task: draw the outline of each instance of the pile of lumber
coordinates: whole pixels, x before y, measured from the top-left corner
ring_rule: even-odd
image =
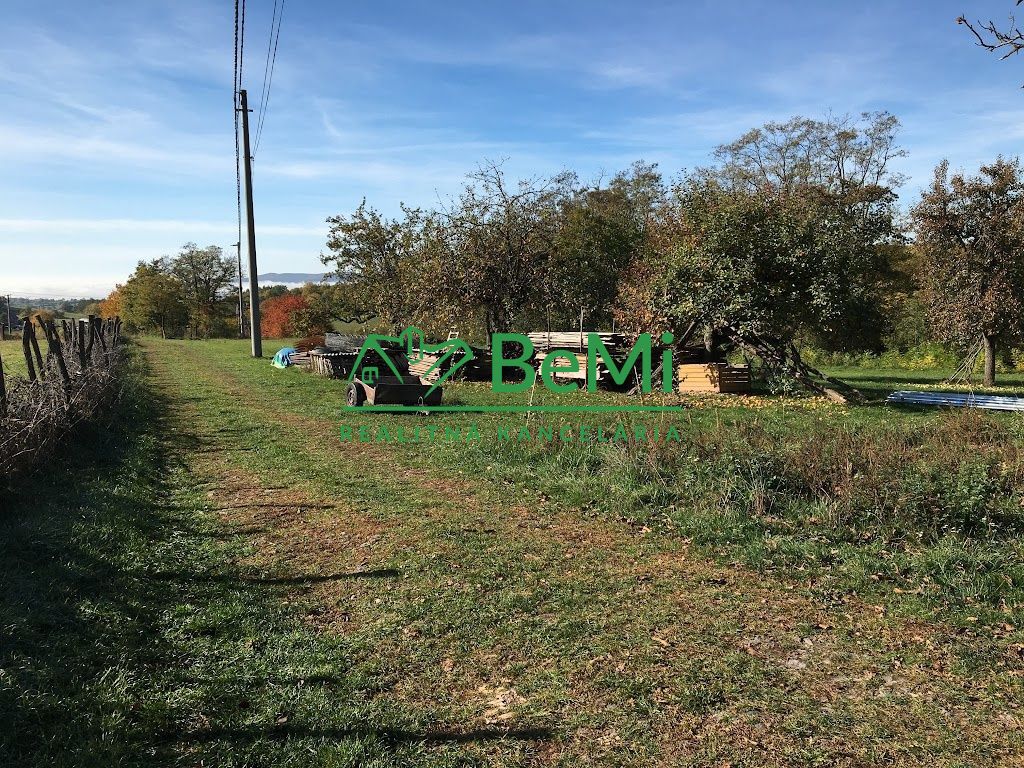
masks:
[[[435,382],[454,365],[460,361],[461,356],[457,354],[445,359],[443,351],[433,352],[422,352],[414,349],[413,358],[409,362],[409,371],[419,377],[426,382]],[[487,380],[490,375],[490,355],[486,350],[470,347],[473,356],[468,363],[463,364],[455,374],[455,378],[472,381]],[[440,365],[434,367],[440,359]]]
[[[553,376],[558,379],[586,381],[588,368],[588,343],[592,334],[599,338],[610,355],[618,361],[622,358],[621,352],[628,344],[626,337],[619,333],[588,331],[541,331],[526,334],[534,346],[533,365],[538,369],[548,353],[554,349],[564,350],[576,357],[578,370],[572,370],[573,366],[563,355],[553,363]],[[604,383],[608,376],[607,368],[599,357],[596,372],[598,383]]]
[[[311,348],[308,352],[308,361],[307,368],[316,374],[337,379],[348,379],[365,337],[328,332],[322,339],[321,345]],[[291,355],[293,363],[300,364],[297,359],[298,355]]]
[[[333,351],[345,351],[358,352],[366,341],[366,337],[348,334],[343,334],[330,332],[324,335],[324,346]]]
[[[331,378],[342,379],[349,377],[359,351],[339,351],[318,349],[308,352],[309,368],[313,373]]]
[[[439,353],[428,353],[416,351],[412,360],[409,361],[409,372],[419,377],[425,382],[433,382],[438,380],[442,374],[450,369],[454,361],[450,358],[443,361],[440,366],[434,367],[443,356]]]
[[[296,341],[292,346],[300,352],[307,353],[315,348],[325,346],[325,337],[322,335],[314,335]]]
[[[626,337],[621,334],[609,332],[579,331],[540,331],[526,334],[536,350],[564,349],[569,350],[586,351],[589,337],[593,335],[598,336],[608,350],[613,355],[627,343]]]
[[[299,351],[289,355],[289,360],[292,365],[304,368],[309,368],[311,364],[311,359],[309,351]]]

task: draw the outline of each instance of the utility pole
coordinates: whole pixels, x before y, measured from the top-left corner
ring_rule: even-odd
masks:
[[[12,317],[11,298],[9,293],[6,298],[7,298],[7,326],[9,331],[13,331]]]
[[[241,243],[240,241],[235,244],[236,249],[238,288],[238,310],[239,338],[244,338],[244,322],[242,274],[242,266],[240,249]]]
[[[241,117],[244,170],[243,176],[245,191],[246,219],[247,223],[246,236],[248,255],[250,302],[250,327],[252,354],[254,358],[262,358],[262,344],[260,322],[259,291],[257,275],[256,246],[255,242],[251,158],[249,131],[249,110],[247,106],[247,93],[245,89],[239,89],[239,108]]]

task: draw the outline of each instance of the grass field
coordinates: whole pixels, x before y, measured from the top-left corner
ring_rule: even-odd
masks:
[[[6,375],[11,376],[25,376],[27,372],[23,354],[22,344],[19,338],[18,340],[8,340],[0,341],[0,359],[2,359],[3,369]]]
[[[1019,763],[1024,755],[1020,706],[1024,655],[1021,621],[1024,473],[1019,416],[890,409],[880,404],[843,408],[813,399],[693,398],[680,414],[464,414],[390,416],[345,410],[343,384],[249,359],[239,342],[145,341],[121,432],[85,435],[71,458],[16,488],[1,518],[0,761],[6,765],[749,765],[990,765]],[[677,428],[680,441],[496,440],[499,427],[577,431],[584,422],[591,429]],[[842,371],[876,399],[897,386],[935,384],[941,374]],[[433,424],[459,432],[460,440],[343,442],[339,427],[396,435]],[[470,405],[499,402],[485,385],[447,387],[445,401]],[[594,396],[542,394],[544,404],[595,403]],[[626,397],[602,392],[596,402],[623,403]]]

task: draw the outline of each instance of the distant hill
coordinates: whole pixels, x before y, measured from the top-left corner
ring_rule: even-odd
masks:
[[[314,283],[321,282],[324,278],[326,273],[264,273],[257,276],[260,284],[304,284],[310,282]]]

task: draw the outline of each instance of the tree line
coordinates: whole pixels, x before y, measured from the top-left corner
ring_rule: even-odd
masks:
[[[350,314],[372,314],[393,331],[412,323],[439,334],[454,325],[478,333],[589,326],[703,339],[709,349],[742,348],[785,366],[798,365],[800,344],[835,351],[878,351],[934,339],[967,348],[979,340],[984,342],[986,381],[993,382],[997,352],[1021,341],[1024,264],[1021,167],[1017,160],[999,158],[973,176],[953,174],[941,163],[933,181],[903,217],[897,195],[905,180],[892,166],[905,153],[898,144],[899,121],[886,111],[848,117],[771,122],[717,148],[709,165],[666,180],[654,165],[639,163],[606,179],[586,184],[570,171],[547,178],[510,181],[496,162],[479,166],[456,199],[430,210],[403,206],[400,216],[389,219],[364,201],[352,214],[333,217],[324,262],[334,269]]]
[[[191,338],[232,337],[248,333],[248,289],[242,293],[244,327],[239,327],[238,306],[238,273],[236,261],[215,245],[200,247],[191,242],[185,244],[176,255],[140,262],[124,284],[119,284],[102,302],[87,308],[104,317],[121,317],[130,330],[156,334],[164,338],[183,337]],[[262,331],[268,337],[303,336],[328,331],[335,321],[341,319],[336,310],[344,304],[336,298],[338,287],[328,283],[307,285],[295,290],[277,284],[261,287]]]
[[[877,111],[853,117],[795,118],[763,125],[716,149],[708,165],[666,179],[655,165],[639,162],[623,171],[586,183],[570,170],[542,178],[510,180],[500,163],[486,162],[470,174],[460,193],[430,209],[403,205],[398,216],[386,216],[364,200],[352,213],[332,217],[323,259],[337,282],[267,295],[265,332],[296,336],[325,331],[337,320],[372,320],[378,328],[394,332],[413,324],[441,338],[454,328],[464,337],[484,341],[494,332],[577,328],[613,328],[628,333],[671,331],[679,341],[700,342],[711,355],[741,348],[790,371],[800,368],[800,349],[809,346],[834,352],[876,352],[938,340],[965,350],[978,343],[984,346],[986,381],[994,381],[996,355],[1021,341],[1024,282],[1024,238],[1020,161],[998,158],[973,175],[951,174],[944,162],[905,216],[897,195],[906,180],[892,167],[905,153],[898,144],[899,121],[891,114]],[[187,244],[177,256],[144,263],[107,301],[130,325],[168,335],[231,335],[237,300],[230,295],[237,278],[234,262],[216,248]]]

